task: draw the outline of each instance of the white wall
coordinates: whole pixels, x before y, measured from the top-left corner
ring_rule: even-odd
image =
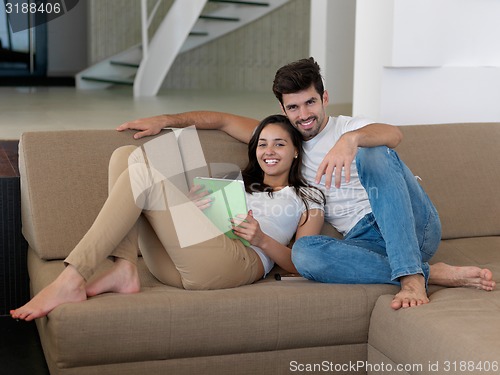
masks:
[[[325,86],[329,93],[331,104],[352,104],[353,88],[354,56],[354,39],[356,2],[352,0],[311,0],[310,55],[314,57],[322,69],[322,73],[325,81]]]
[[[393,25],[391,21],[393,17],[394,9],[394,0],[386,0],[368,1],[358,0],[356,7],[355,48],[353,102],[353,115],[362,115],[367,116],[375,120],[379,119],[380,87],[382,83],[381,71],[382,67],[390,63],[390,57],[392,52],[391,37],[393,34]]]
[[[377,121],[399,124],[406,124],[451,122],[500,121],[500,62],[500,24],[497,20],[500,13],[500,2],[496,0],[379,0],[357,0],[356,23],[356,39],[353,108],[353,115],[365,115]]]

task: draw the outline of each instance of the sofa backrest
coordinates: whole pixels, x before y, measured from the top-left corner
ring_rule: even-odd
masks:
[[[19,148],[19,162],[21,181],[21,200],[23,233],[31,248],[35,250],[42,259],[64,259],[83,236],[91,225],[107,197],[107,188],[108,162],[113,151],[120,146],[130,144],[139,145],[153,138],[150,137],[137,141],[133,139],[131,131],[119,132],[112,130],[88,130],[72,131],[27,132],[21,136]],[[246,145],[219,131],[198,131],[199,136],[206,160],[213,163],[230,162],[243,167],[247,161]]]
[[[500,163],[500,123],[472,123],[468,124],[449,124],[408,126],[400,127],[404,135],[403,141],[397,148],[398,153],[415,175],[420,176],[422,185],[436,206],[442,222],[443,232],[443,239],[500,235]]]
[[[21,185],[23,232],[30,245],[42,259],[63,259],[79,241],[91,225],[107,196],[107,174],[108,162],[113,150],[122,145],[133,144],[138,145],[152,139],[133,140],[131,131],[120,133],[113,130],[85,130],[79,131],[29,132],[21,135],[19,157]],[[500,194],[496,191],[500,186],[500,123],[490,124],[463,124],[406,126],[401,128],[405,137],[397,151],[412,171],[422,179],[421,183],[437,207],[443,224],[443,239],[479,236],[500,235],[500,222],[497,217],[500,210]],[[246,164],[246,145],[218,131],[198,131],[206,160],[213,163],[231,162],[242,167]]]

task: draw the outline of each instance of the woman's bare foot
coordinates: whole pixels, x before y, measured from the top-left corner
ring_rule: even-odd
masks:
[[[395,296],[392,301],[391,306],[395,311],[401,308],[405,308],[417,306],[429,303],[429,300],[426,291],[424,275],[416,274],[412,275],[405,276],[400,278],[401,286],[401,291],[397,294]]]
[[[62,304],[70,302],[78,302],[86,300],[85,285],[85,280],[72,265],[68,265],[56,280],[43,289],[26,304],[18,309],[9,311],[13,318],[29,321],[45,316],[56,307]]]
[[[112,268],[87,284],[86,293],[89,297],[108,292],[128,294],[137,293],[140,291],[140,281],[136,265],[124,259],[117,258]]]
[[[495,289],[496,285],[491,271],[487,269],[482,269],[478,267],[472,266],[457,267],[442,263],[437,263],[430,266],[429,284],[451,287],[469,287],[487,291],[491,291]]]

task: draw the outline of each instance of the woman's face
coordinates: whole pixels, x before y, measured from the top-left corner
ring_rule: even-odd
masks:
[[[288,181],[289,172],[295,156],[297,155],[297,151],[288,132],[279,125],[271,123],[264,127],[260,134],[259,139],[257,144],[256,155],[259,164],[265,175],[264,182],[271,186],[282,186],[287,185]]]

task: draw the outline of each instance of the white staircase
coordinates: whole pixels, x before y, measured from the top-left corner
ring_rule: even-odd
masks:
[[[233,31],[265,15],[288,2],[288,0],[261,0],[257,1],[221,0],[175,0],[150,41],[148,37],[148,31],[154,16],[162,0],[158,0],[149,15],[147,11],[148,0],[141,0],[142,44],[135,46],[130,49],[96,64],[77,74],[76,81],[77,89],[103,89],[115,84],[128,85],[133,85],[134,97],[155,96],[158,92],[169,70],[178,54],[183,53],[204,44]],[[220,3],[216,10],[209,12],[204,11],[208,3]]]

